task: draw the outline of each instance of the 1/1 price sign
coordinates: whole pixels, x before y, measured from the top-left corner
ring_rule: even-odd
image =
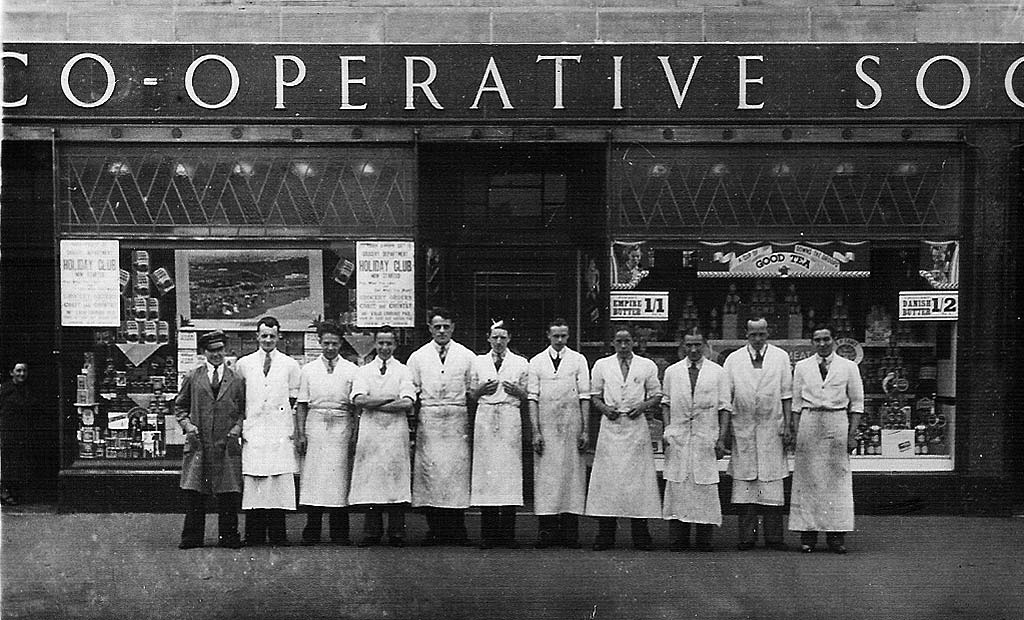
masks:
[[[957,320],[959,307],[957,291],[900,291],[899,296],[899,320],[906,321]]]
[[[661,321],[668,320],[668,292],[634,292],[612,291],[610,295],[610,321]]]

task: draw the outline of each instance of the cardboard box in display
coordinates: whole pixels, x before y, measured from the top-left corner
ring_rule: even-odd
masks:
[[[914,453],[915,431],[912,429],[882,429],[881,436],[882,457],[891,458],[898,458],[913,457]]]

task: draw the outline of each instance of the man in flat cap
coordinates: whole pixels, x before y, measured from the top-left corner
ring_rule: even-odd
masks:
[[[245,410],[245,382],[223,363],[227,336],[220,330],[204,334],[199,340],[199,349],[205,353],[206,362],[187,374],[175,401],[176,418],[186,438],[180,483],[185,499],[185,518],[179,548],[188,549],[203,546],[205,527],[205,497],[212,494],[217,498],[219,529],[218,546],[235,549],[242,547],[238,529],[238,512],[240,505],[242,486],[240,438]]]

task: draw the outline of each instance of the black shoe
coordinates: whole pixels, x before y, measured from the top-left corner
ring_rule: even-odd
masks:
[[[688,551],[690,547],[689,541],[680,539],[678,539],[671,542],[669,547],[671,552],[679,552]]]
[[[780,541],[775,541],[771,542],[765,542],[765,548],[772,550],[779,551],[788,551],[789,549],[788,545],[784,542]]]
[[[301,539],[300,544],[304,546],[309,546],[317,544],[320,542],[320,537],[319,533],[316,534],[303,532]]]
[[[443,541],[437,535],[428,533],[422,540],[420,543],[420,546],[428,547],[437,546],[441,545]]]
[[[388,546],[395,548],[401,548],[406,546],[406,543],[404,539],[400,537],[390,537],[388,540]]]
[[[535,544],[535,548],[539,549],[543,549],[551,547],[555,545],[555,541],[550,535],[545,533],[541,533],[538,538]]]
[[[582,545],[577,538],[570,540],[562,541],[561,546],[568,549],[581,549]]]
[[[330,544],[337,546],[352,546],[353,544],[350,538],[344,537],[346,538],[330,538]]]
[[[835,554],[842,555],[847,554],[847,548],[842,544],[832,544],[828,546],[828,547],[831,552]]]
[[[508,549],[520,549],[521,545],[514,539],[509,539],[511,540],[506,540],[501,543],[501,546]]]
[[[712,543],[705,543],[703,544],[698,544],[696,547],[697,550],[701,552],[713,552],[715,549]]]
[[[652,540],[648,539],[636,541],[633,542],[633,548],[636,550],[645,551],[649,551],[653,550],[653,544]]]
[[[599,538],[594,541],[592,548],[595,551],[603,551],[611,549],[614,547],[614,541]]]
[[[490,539],[485,538],[480,541],[479,547],[481,550],[485,550],[492,549],[499,546],[497,541]]]
[[[270,540],[268,545],[275,547],[288,547],[292,544],[285,538],[281,538],[283,539]]]
[[[466,547],[474,546],[474,543],[467,537],[461,537],[459,538],[451,539],[449,543],[451,546]]]
[[[357,545],[358,547],[363,548],[377,546],[381,545],[381,537],[377,536],[371,536],[361,539]]]
[[[737,549],[740,551],[746,551],[754,549],[756,543],[745,541],[737,544]]]
[[[184,539],[179,542],[178,548],[184,550],[203,547],[205,543],[201,540],[184,540]]]
[[[239,549],[243,547],[243,543],[239,535],[235,534],[236,535],[223,536],[219,537],[217,546],[222,548],[235,549]]]
[[[816,546],[807,544],[801,544],[800,549],[801,553],[809,554],[813,552]]]

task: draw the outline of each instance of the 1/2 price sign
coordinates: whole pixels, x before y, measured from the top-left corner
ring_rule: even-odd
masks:
[[[669,296],[668,292],[634,292],[612,291],[610,295],[610,321],[661,321],[668,320],[668,308]]]
[[[959,307],[957,291],[900,291],[899,296],[899,320],[906,321],[957,320]]]

